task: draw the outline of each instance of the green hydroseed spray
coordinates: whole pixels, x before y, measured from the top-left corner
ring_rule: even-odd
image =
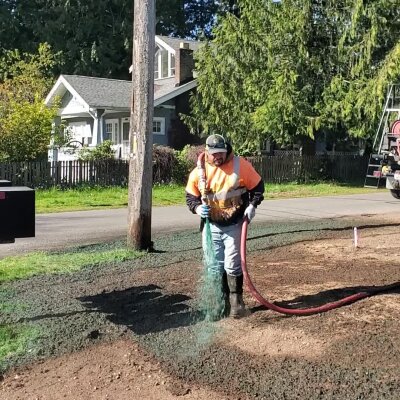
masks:
[[[207,218],[204,225],[203,240],[203,263],[204,267],[201,279],[200,294],[200,309],[204,315],[205,319],[209,321],[214,321],[223,317],[224,307],[224,295],[222,289],[222,274],[219,269],[213,244],[209,220]]]

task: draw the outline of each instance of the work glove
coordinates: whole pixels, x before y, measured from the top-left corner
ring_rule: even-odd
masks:
[[[209,217],[210,213],[210,208],[208,205],[204,204],[197,206],[195,212],[196,210],[196,215],[197,213],[200,217],[205,218]]]
[[[255,215],[255,210],[256,210],[254,205],[250,204],[245,210],[244,213],[244,217],[248,217],[247,218],[249,222],[249,224],[254,217]]]

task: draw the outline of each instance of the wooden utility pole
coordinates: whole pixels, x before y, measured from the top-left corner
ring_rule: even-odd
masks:
[[[153,140],[152,135],[153,125],[154,91],[154,63],[155,41],[155,0],[134,0],[134,7],[132,85],[132,99],[130,125],[130,149],[129,172],[128,207],[128,231],[127,240],[128,246],[137,250],[148,250],[152,248],[151,233],[152,187],[152,148]]]

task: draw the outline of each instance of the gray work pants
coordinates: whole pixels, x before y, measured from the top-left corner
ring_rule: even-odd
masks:
[[[241,232],[242,226],[242,220],[239,223],[226,226],[222,226],[211,222],[210,225],[212,240],[214,247],[217,264],[215,267],[217,270],[212,272],[222,274],[225,270],[228,275],[234,276],[238,276],[242,275],[240,249]],[[203,229],[203,247],[205,244],[206,229]]]

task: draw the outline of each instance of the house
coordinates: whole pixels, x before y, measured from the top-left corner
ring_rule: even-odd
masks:
[[[132,82],[128,81],[75,75],[61,75],[45,99],[45,105],[52,106],[57,101],[61,101],[55,125],[64,120],[71,132],[73,139],[71,145],[87,145],[90,149],[106,140],[111,140],[114,145],[116,158],[127,159],[129,154],[129,126],[132,91]],[[200,42],[160,36],[155,36],[156,45],[155,62],[153,138],[154,143],[180,149],[185,145],[199,142],[199,138],[189,133],[188,128],[184,125],[179,117],[180,113],[190,114],[189,99],[190,95],[195,89],[197,84],[193,75],[194,67],[193,52],[199,48]],[[64,149],[49,150],[49,159],[59,161],[76,159],[76,153]]]

